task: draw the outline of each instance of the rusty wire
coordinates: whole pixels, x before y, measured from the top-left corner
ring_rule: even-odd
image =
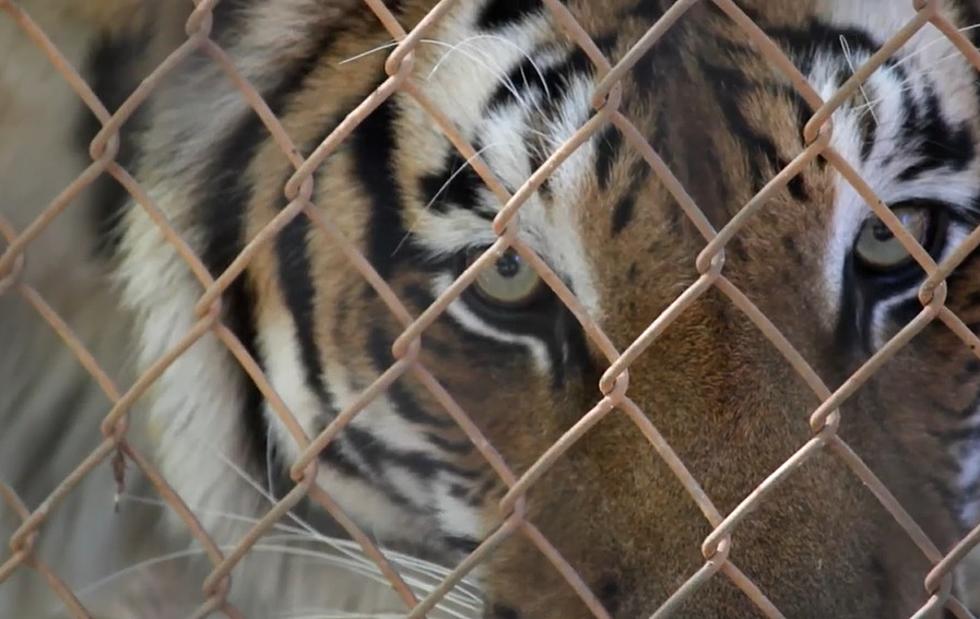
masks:
[[[941,321],[980,357],[980,340],[946,305],[945,279],[980,243],[980,227],[938,265],[830,143],[832,115],[874,71],[928,23],[933,25],[980,71],[980,52],[938,12],[938,0],[913,0],[916,15],[861,66],[829,99],[823,100],[778,46],[731,0],[710,0],[742,30],[762,56],[788,81],[813,112],[803,131],[805,148],[718,231],[632,122],[619,110],[622,78],[698,0],[677,0],[617,64],[613,66],[560,0],[543,0],[553,22],[592,61],[598,77],[591,118],[549,156],[514,193],[508,191],[446,116],[431,102],[411,74],[416,47],[430,28],[459,0],[442,0],[409,32],[381,0],[363,0],[396,43],[383,64],[388,77],[305,158],[295,146],[271,109],[210,35],[215,0],[197,0],[186,25],[186,38],[112,114],[46,35],[13,0],[0,0],[0,11],[17,24],[103,125],[89,146],[92,163],[23,230],[18,232],[0,215],[0,234],[6,249],[0,258],[0,294],[18,295],[50,325],[113,405],[100,426],[105,439],[31,512],[11,488],[0,484],[0,498],[23,522],[9,539],[10,554],[0,566],[0,584],[18,569],[37,570],[75,618],[91,616],[56,573],[33,554],[43,523],[86,474],[112,457],[125,458],[145,474],[161,498],[202,545],[213,568],[203,584],[197,618],[218,610],[231,618],[243,615],[226,599],[234,569],[258,540],[304,497],[324,508],[376,564],[406,605],[410,618],[424,617],[450,589],[504,540],[520,534],[537,547],[596,617],[608,619],[609,614],[574,569],[525,514],[524,495],[596,423],[617,410],[628,417],[675,476],[713,529],[701,545],[705,562],[652,615],[665,618],[721,572],[767,617],[783,617],[770,600],[733,562],[731,553],[739,523],[805,462],[819,452],[833,453],[865,484],[933,566],[922,582],[930,597],[915,617],[944,606],[960,619],[973,616],[952,594],[952,570],[980,540],[980,525],[944,556],[887,488],[839,436],[840,406],[881,366],[930,323]],[[841,174],[925,271],[927,279],[920,289],[921,312],[835,391],[831,390],[777,328],[724,274],[725,246],[752,217],[805,166],[821,158]],[[692,304],[710,289],[717,289],[756,326],[821,401],[809,419],[813,436],[727,515],[721,513],[650,419],[629,396],[629,366]],[[508,489],[500,502],[501,524],[424,599],[419,601],[374,543],[315,481],[318,455],[367,405],[404,374],[415,377],[455,421]],[[609,364],[598,385],[602,398],[522,475],[516,475],[459,404],[419,360],[421,336],[474,279],[508,247],[522,256],[565,304]],[[413,317],[363,255],[312,202],[315,172],[371,113],[397,92],[409,96],[425,111],[502,204],[492,226],[499,239],[478,258],[421,314]],[[562,281],[530,247],[516,238],[512,221],[525,202],[563,161],[597,132],[611,126],[643,158],[707,243],[695,262],[700,277],[685,290],[623,351],[617,349]],[[314,228],[334,242],[404,328],[391,347],[395,362],[316,436],[308,436],[242,343],[220,320],[222,293],[240,276],[256,253],[296,217],[308,217]],[[214,278],[133,177],[116,160],[122,127],[164,78],[196,51],[210,58],[238,90],[295,170],[283,189],[289,204],[253,237],[225,271]],[[203,287],[195,309],[197,322],[170,351],[151,365],[126,391],[116,386],[74,332],[23,278],[25,250],[84,188],[106,173],[116,179],[151,218]],[[225,554],[159,471],[127,439],[127,417],[133,404],[183,352],[209,332],[221,341],[260,390],[299,448],[289,470],[295,485]]]

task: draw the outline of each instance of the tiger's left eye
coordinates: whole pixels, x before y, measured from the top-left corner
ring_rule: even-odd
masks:
[[[890,271],[907,265],[913,259],[904,247],[886,226],[878,219],[873,217],[864,222],[854,246],[854,254],[862,266],[877,271]],[[932,213],[931,209],[919,206],[895,207],[893,211],[903,225],[916,240],[928,250]]]
[[[526,305],[537,299],[545,286],[536,272],[513,250],[507,250],[492,267],[485,268],[473,283],[474,290],[487,302],[509,308],[514,308]],[[481,256],[482,252],[472,252],[466,261],[468,265]]]

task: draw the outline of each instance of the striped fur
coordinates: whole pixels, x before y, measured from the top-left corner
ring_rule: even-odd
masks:
[[[765,63],[731,21],[707,3],[694,8],[625,77],[622,110],[664,158],[715,226],[720,227],[802,149],[801,127],[811,113],[786,80]],[[732,302],[713,290],[699,300],[631,367],[629,395],[657,426],[725,514],[810,437],[806,419],[819,402]],[[465,267],[468,256],[495,241],[490,224],[502,205],[412,98],[399,93],[374,111],[315,173],[314,203],[386,279],[414,316],[425,310]],[[917,314],[921,271],[874,274],[859,266],[854,245],[871,211],[834,169],[818,161],[788,183],[728,245],[725,273],[779,327],[833,389]],[[561,165],[520,211],[516,234],[549,264],[621,351],[698,276],[693,261],[704,244],[669,193],[617,131],[606,127]],[[457,3],[420,43],[413,60],[413,79],[474,146],[503,185],[513,192],[589,117],[597,76],[587,56],[559,32],[539,1],[476,0]],[[266,245],[222,297],[223,320],[261,367],[309,437],[317,434],[394,362],[390,348],[402,327],[330,238],[300,215]],[[529,515],[617,617],[647,616],[704,561],[698,547],[711,528],[627,417],[613,413],[561,459],[529,493]],[[282,190],[294,169],[222,70],[201,54],[186,61],[159,88],[124,131],[123,162],[215,277],[224,272],[246,244],[288,204]],[[409,372],[368,405],[322,454],[317,481],[377,540],[451,566],[501,524],[497,505],[506,489],[415,372]],[[929,566],[871,494],[830,454],[820,454],[783,486],[735,532],[732,558],[788,616],[906,617],[925,601],[921,581]],[[834,116],[833,144],[889,205],[926,205],[934,217],[926,249],[939,261],[980,222],[980,91],[975,70],[929,26],[889,61]],[[600,398],[596,384],[607,364],[567,309],[550,293],[519,309],[496,306],[470,287],[424,335],[420,361],[472,417],[511,467],[522,473]],[[843,405],[841,433],[944,551],[980,520],[980,361],[943,326],[930,326]],[[236,539],[219,513],[254,514],[264,506],[261,496],[235,482],[223,460],[265,481],[279,496],[292,487],[285,470],[299,452],[285,427],[221,342],[207,334],[164,372],[135,410],[155,462],[208,529],[221,539]],[[301,153],[308,155],[382,82],[389,36],[361,2],[352,0],[223,0],[217,6],[211,35],[264,97]],[[88,270],[79,289],[111,286],[110,304],[136,326],[113,336],[111,356],[133,374],[152,365],[191,329],[202,288],[150,218],[108,182],[82,199],[76,229],[95,223],[83,243],[50,242],[77,250],[71,261]],[[740,2],[826,98],[914,15],[911,3],[894,0],[763,0]],[[24,3],[54,30],[109,103],[117,104],[182,35],[185,4],[104,0],[79,13],[53,13],[37,0]],[[514,537],[479,570],[488,618],[586,617],[586,609],[533,545]],[[2,162],[46,126],[51,142],[36,143],[25,162],[69,180],[83,162],[78,151],[42,159],[59,142],[85,143],[93,128],[38,101],[72,102],[68,92],[49,93],[4,64],[0,82]],[[609,58],[620,59],[671,3],[652,0],[568,0],[567,5]],[[949,305],[973,329],[980,321],[977,263],[971,256],[949,280]],[[745,596],[716,578],[682,616],[750,616]],[[52,188],[11,164],[0,176],[35,208]],[[238,594],[263,610],[287,584],[249,582]],[[406,28],[418,22],[434,4],[427,0],[389,2]],[[949,0],[942,10],[961,29],[980,21],[969,3]],[[28,125],[8,111],[30,93],[36,110]],[[30,273],[57,289],[57,261]],[[4,427],[15,427],[21,406],[3,402]],[[63,403],[34,404],[55,416]],[[4,457],[22,455],[3,439]],[[975,578],[963,572],[964,596]]]

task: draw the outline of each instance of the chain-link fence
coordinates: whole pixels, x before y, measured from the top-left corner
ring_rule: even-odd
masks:
[[[310,499],[329,513],[374,562],[403,600],[410,618],[425,616],[447,592],[507,538],[522,535],[544,555],[596,617],[608,618],[609,612],[547,537],[525,517],[524,494],[595,424],[616,409],[625,414],[674,473],[713,530],[701,545],[705,563],[654,614],[665,617],[713,578],[728,578],[768,617],[783,616],[764,592],[737,567],[730,552],[741,522],[782,483],[790,483],[799,466],[821,452],[832,453],[866,485],[933,567],[922,579],[930,597],[916,617],[944,608],[961,618],[973,616],[953,595],[953,571],[980,540],[980,526],[944,554],[838,433],[841,405],[929,323],[941,322],[969,348],[980,355],[980,339],[946,305],[946,279],[980,244],[980,230],[975,230],[938,265],[831,143],[831,115],[858,91],[864,81],[928,23],[936,28],[980,71],[980,51],[938,11],[939,1],[914,0],[915,17],[860,66],[831,97],[822,97],[787,56],[733,0],[711,0],[787,81],[812,111],[803,131],[805,148],[721,229],[717,231],[642,133],[620,109],[622,78],[699,0],[679,0],[670,7],[622,59],[613,65],[560,0],[543,0],[551,19],[588,57],[601,79],[593,95],[594,114],[514,192],[508,191],[453,124],[412,77],[413,56],[425,35],[457,2],[439,1],[425,18],[408,32],[382,0],[365,0],[365,11],[371,11],[396,42],[384,65],[388,77],[307,157],[303,157],[265,101],[210,36],[215,0],[194,0],[195,7],[186,24],[187,38],[139,86],[113,114],[47,36],[15,1],[0,0],[0,9],[45,56],[103,126],[90,145],[91,165],[24,229],[16,230],[0,213],[0,231],[7,243],[0,262],[0,294],[18,296],[49,324],[113,404],[101,423],[104,439],[33,512],[8,485],[0,485],[3,504],[22,520],[0,569],[0,584],[20,569],[38,572],[75,617],[90,615],[58,574],[58,566],[43,563],[34,550],[45,523],[63,500],[95,467],[135,465],[150,481],[158,494],[206,551],[214,570],[203,583],[203,600],[195,617],[218,611],[233,617],[244,615],[227,600],[230,578],[250,548],[303,499]],[[835,169],[859,194],[928,276],[918,292],[922,311],[836,390],[830,389],[796,348],[725,275],[725,247],[762,206],[808,164],[821,159]],[[723,514],[632,398],[627,383],[631,364],[688,308],[710,289],[717,289],[757,327],[821,401],[809,420],[813,436],[728,514]],[[331,499],[330,488],[315,484],[318,457],[360,411],[406,373],[418,380],[466,434],[509,490],[499,504],[504,521],[424,599],[418,599],[368,535]],[[499,239],[420,315],[413,316],[360,252],[311,201],[315,173],[364,120],[397,92],[410,97],[425,111],[503,205],[491,226]],[[420,337],[460,294],[508,248],[528,262],[578,320],[591,344],[604,354],[609,364],[599,383],[602,399],[523,474],[515,473],[460,406],[419,359]],[[559,277],[514,232],[514,216],[556,169],[588,140],[611,125],[647,164],[704,238],[706,245],[695,261],[699,277],[624,350],[619,351]],[[343,252],[404,328],[391,349],[396,362],[316,436],[308,436],[239,339],[221,320],[221,296],[244,271],[259,249],[296,217],[304,217]],[[192,54],[204,52],[233,82],[295,170],[283,189],[290,202],[245,248],[224,272],[215,277],[119,161],[120,131],[163,79]],[[69,327],[22,275],[25,249],[66,210],[78,194],[102,175],[112,176],[157,225],[202,285],[195,325],[178,344],[129,386],[116,385]],[[176,359],[209,332],[223,343],[250,377],[297,444],[300,454],[289,466],[295,485],[229,552],[223,552],[148,457],[127,440],[128,415],[132,406]]]

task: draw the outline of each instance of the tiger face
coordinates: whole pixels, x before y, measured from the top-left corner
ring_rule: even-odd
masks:
[[[622,80],[620,109],[685,188],[669,187],[622,130],[607,124],[575,150],[531,195],[506,227],[520,250],[501,245],[492,225],[502,208],[500,189],[511,195],[592,116],[599,71],[584,51],[566,37],[541,2],[461,1],[432,26],[411,58],[410,79],[480,156],[465,159],[415,98],[402,91],[376,106],[323,162],[313,177],[311,199],[330,226],[363,254],[413,317],[421,315],[476,263],[485,266],[433,322],[400,363],[391,350],[406,325],[350,259],[343,243],[303,216],[291,218],[222,295],[222,316],[310,438],[319,435],[352,406],[360,408],[319,457],[316,482],[381,542],[410,546],[454,565],[508,520],[507,487],[471,438],[482,433],[515,475],[526,473],[561,436],[612,394],[616,405],[531,485],[519,509],[570,564],[612,617],[650,615],[706,562],[700,547],[713,528],[657,442],[660,433],[721,514],[727,515],[814,435],[808,420],[822,400],[730,297],[734,288],[766,315],[833,391],[923,310],[917,294],[925,274],[835,167],[814,159],[773,193],[724,248],[723,285],[706,288],[634,359],[626,379],[599,381],[611,364],[606,344],[589,335],[580,318],[596,323],[621,353],[719,261],[697,267],[706,225],[719,230],[803,150],[802,127],[813,111],[724,13],[705,2],[686,13]],[[938,31],[927,26],[870,77],[834,115],[829,144],[855,168],[935,261],[948,257],[977,223],[980,179],[976,72]],[[723,551],[787,616],[896,617],[913,613],[927,598],[921,583],[930,565],[875,497],[843,463],[848,451],[832,439],[735,528]],[[147,105],[134,148],[138,181],[216,277],[290,203],[282,194],[295,169],[218,67],[202,58],[187,63]],[[976,522],[978,359],[948,328],[932,323],[842,403],[830,422],[944,552]],[[212,34],[264,97],[299,150],[309,156],[383,81],[387,32],[359,2],[225,0],[217,5]],[[255,500],[227,481],[214,450],[254,470],[268,460],[284,472],[299,454],[295,439],[222,343],[207,335],[176,360],[143,399],[165,475],[191,506],[241,506]],[[915,14],[911,1],[795,0],[741,3],[826,99]],[[110,238],[124,301],[139,316],[138,349],[141,368],[156,362],[193,326],[200,285],[142,208],[126,208]],[[479,568],[489,618],[590,617],[586,604],[520,530],[501,544]],[[571,0],[565,5],[608,58],[621,59],[671,3],[641,0]],[[678,612],[695,617],[750,616],[752,604],[721,574]],[[946,280],[946,305],[975,331],[978,267],[971,257]],[[433,2],[403,0],[395,13],[406,27],[421,21]],[[939,10],[961,28],[977,23],[967,3],[947,1]],[[451,415],[454,405],[471,414],[475,427],[464,430]],[[583,315],[575,316],[553,288],[573,293]],[[364,405],[360,396],[380,379],[383,391]],[[700,222],[684,213],[688,198],[705,214]],[[474,168],[483,164],[499,185],[488,186]]]

